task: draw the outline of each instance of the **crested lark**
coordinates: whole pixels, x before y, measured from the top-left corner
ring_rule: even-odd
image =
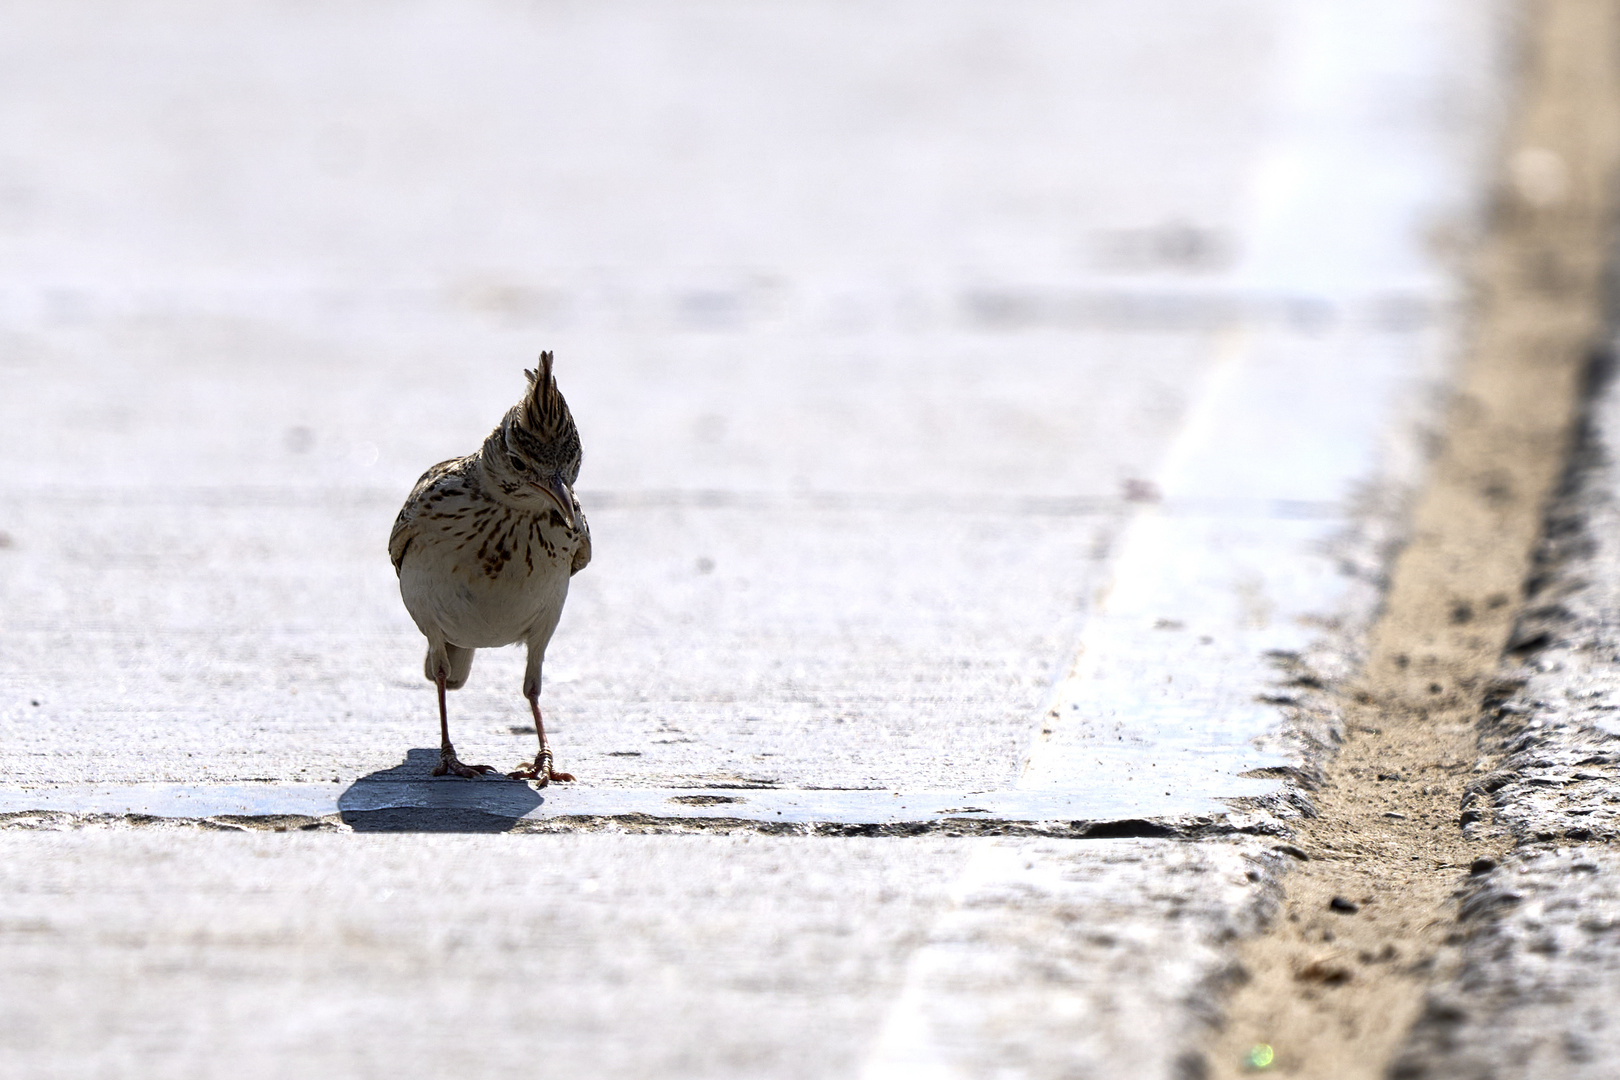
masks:
[[[537,372],[525,371],[530,388],[474,454],[436,464],[415,485],[393,527],[388,546],[407,610],[428,640],[424,675],[437,686],[441,737],[440,761],[433,774],[469,777],[493,771],[489,766],[467,766],[458,761],[448,733],[445,692],[465,684],[476,649],[524,642],[528,651],[523,691],[531,707],[539,745],[534,761],[509,775],[537,781],[542,788],[551,780],[572,781],[571,775],[554,771],[538,702],[544,652],[561,616],[571,576],[590,563],[591,543],[588,525],[572,489],[581,465],[581,445],[571,414],[552,374],[552,353],[544,352]]]

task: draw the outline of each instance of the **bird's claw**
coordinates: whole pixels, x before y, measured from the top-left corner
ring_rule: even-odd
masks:
[[[515,771],[508,774],[510,778],[537,781],[536,788],[545,788],[550,781],[565,782],[573,782],[575,778],[572,774],[557,772],[552,767],[552,752],[548,749],[544,749],[537,756],[534,762],[525,764]]]
[[[486,765],[466,765],[460,762],[453,750],[447,748],[442,750],[439,764],[432,771],[433,776],[453,775],[458,777],[471,779],[495,771],[493,767]]]

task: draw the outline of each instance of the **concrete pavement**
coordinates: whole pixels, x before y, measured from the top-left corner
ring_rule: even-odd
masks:
[[[1309,690],[1352,666],[1457,344],[1455,266],[1482,206],[1512,34],[1505,8],[1433,0],[1419,4],[1130,3],[988,12],[970,5],[778,12],[730,5],[213,11],[174,5],[153,18],[21,8],[5,41],[0,115],[27,136],[4,166],[0,451],[20,478],[0,518],[0,728],[8,745],[1,980],[28,1017],[0,1037],[28,1075],[463,1075],[534,1070],[589,1076],[1199,1075],[1199,1043],[1231,978],[1229,943],[1264,919],[1290,857],[1275,838],[1299,807],[1280,781],[1336,723]],[[431,690],[381,546],[416,473],[475,446],[520,388],[518,369],[550,347],[586,442],[580,490],[597,542],[547,661],[548,729],[577,789],[380,780],[434,742]],[[483,653],[451,713],[464,758],[514,764],[525,752],[517,653]],[[795,832],[929,825],[928,837],[751,836],[789,805]],[[949,834],[1037,827],[1082,840]]]

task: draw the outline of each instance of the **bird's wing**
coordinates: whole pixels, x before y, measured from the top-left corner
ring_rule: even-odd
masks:
[[[580,523],[581,533],[581,541],[573,555],[570,572],[570,576],[578,573],[588,565],[592,556],[591,536],[588,523],[576,497],[574,498],[574,506]]]
[[[417,481],[395,521],[388,542],[389,555],[397,575],[400,571],[404,557],[412,541],[419,532],[417,518],[425,504],[425,497],[434,487],[459,470],[467,458],[457,458],[438,463],[425,472]]]

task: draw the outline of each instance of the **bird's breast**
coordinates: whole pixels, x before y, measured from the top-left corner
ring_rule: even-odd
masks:
[[[461,513],[435,511],[407,552],[400,569],[401,592],[409,611],[425,633],[432,623],[450,642],[470,648],[493,647],[527,639],[540,627],[554,626],[566,597],[572,553],[579,541],[565,523],[489,502],[465,508]]]

